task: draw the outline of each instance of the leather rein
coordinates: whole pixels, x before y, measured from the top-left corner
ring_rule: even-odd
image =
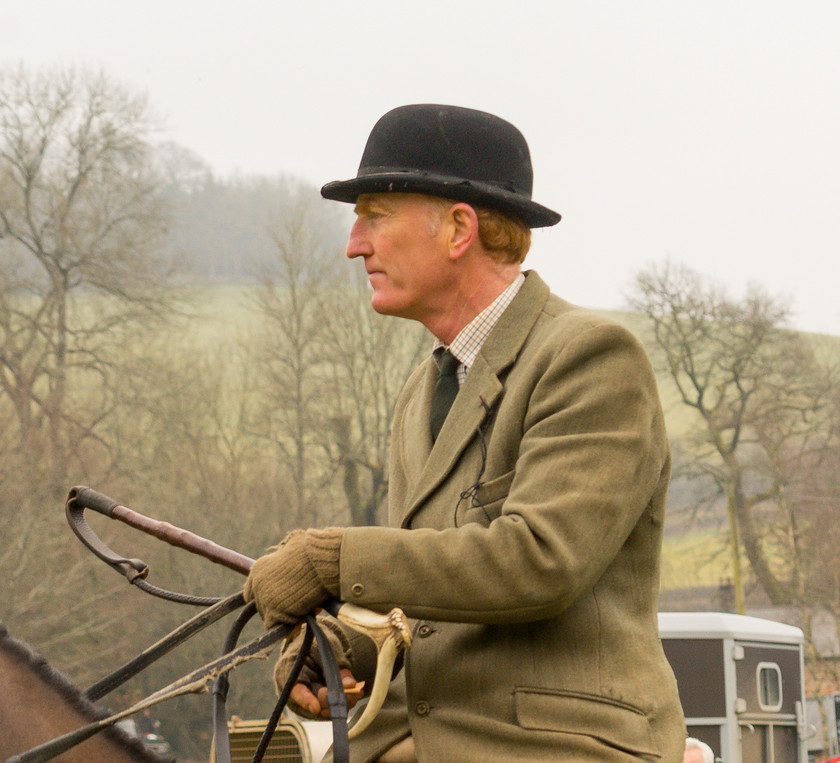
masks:
[[[159,703],[180,695],[207,691],[207,684],[213,680],[214,763],[231,763],[226,707],[230,671],[247,660],[268,655],[280,640],[286,638],[298,626],[279,624],[241,647],[235,647],[243,628],[257,612],[253,602],[246,605],[241,592],[225,598],[196,597],[164,590],[146,582],[149,568],[142,560],[120,556],[107,547],[92,530],[84,518],[84,510],[89,509],[123,522],[135,528],[243,574],[247,574],[253,563],[252,559],[167,523],[140,514],[87,487],[75,487],[70,491],[65,507],[65,514],[72,530],[85,546],[134,585],[148,593],[175,602],[205,607],[201,611],[127,663],[90,686],[83,694],[88,700],[97,701],[198,632],[227,615],[241,609],[226,638],[221,656],[152,694],[125,710],[90,724],[7,759],[6,763],[37,763],[50,760],[118,721]],[[349,761],[349,739],[370,723],[378,708],[367,708],[349,734],[347,723],[347,704],[338,664],[325,635],[311,613],[306,618],[304,642],[252,759],[252,763],[262,760],[314,639],[318,645],[328,691],[327,696],[332,721],[334,761]],[[375,638],[379,652],[395,655],[409,645],[411,636],[401,611],[395,610],[385,617],[331,599],[322,606],[328,613]],[[383,668],[389,681],[394,660],[392,656],[391,663]],[[379,681],[379,665],[373,693]]]

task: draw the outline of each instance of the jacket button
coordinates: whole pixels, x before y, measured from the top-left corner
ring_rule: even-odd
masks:
[[[430,625],[424,623],[424,624],[420,625],[417,631],[417,635],[421,638],[425,638],[429,636],[434,632],[432,627]]]
[[[429,704],[425,701],[420,701],[415,704],[415,711],[417,715],[422,716],[426,716],[430,712],[430,708]]]
[[[354,596],[359,597],[363,595],[365,589],[363,584],[357,583],[351,587],[351,591]]]

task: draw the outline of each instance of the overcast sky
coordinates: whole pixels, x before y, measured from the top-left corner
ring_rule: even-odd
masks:
[[[529,261],[565,299],[592,307],[621,308],[633,274],[650,263],[673,259],[721,281],[737,296],[749,280],[792,300],[797,328],[840,335],[840,301],[836,298],[840,231],[840,3],[836,0],[517,0],[440,1],[353,0],[4,0],[0,23],[0,63],[65,64],[97,68],[146,93],[164,121],[169,138],[201,155],[217,173],[295,174],[315,185],[354,176],[370,127],[388,109],[411,102],[453,103],[494,112],[517,125],[529,140],[535,171],[534,199],[564,214],[560,225],[537,233]]]

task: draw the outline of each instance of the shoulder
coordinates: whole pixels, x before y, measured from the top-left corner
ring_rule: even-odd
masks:
[[[554,294],[550,293],[535,323],[527,344],[545,345],[547,350],[558,352],[580,351],[587,347],[620,348],[636,353],[647,358],[647,353],[640,340],[631,329],[612,316],[575,305]]]
[[[546,299],[510,371],[510,381],[518,380],[535,391],[540,390],[547,395],[579,395],[590,398],[626,399],[627,395],[642,395],[654,405],[658,405],[658,387],[654,370],[647,351],[635,333],[614,317],[575,305],[551,293]],[[572,404],[567,399],[563,405]]]
[[[535,271],[526,271],[526,280],[515,300],[508,309],[509,317],[505,316],[500,322],[512,324],[521,328],[527,326],[527,341],[538,337],[543,339],[568,340],[589,334],[613,337],[642,346],[633,332],[621,322],[607,313],[581,307],[551,292],[548,286]]]

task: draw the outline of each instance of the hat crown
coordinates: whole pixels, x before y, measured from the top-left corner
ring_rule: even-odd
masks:
[[[348,180],[329,182],[320,191],[325,198],[352,203],[362,194],[379,193],[419,193],[491,208],[508,215],[531,227],[553,226],[561,219],[558,213],[532,201],[533,174],[529,150],[523,134],[510,123],[489,113],[461,107],[429,104],[399,106],[381,117],[370,133],[356,177]]]
[[[530,198],[532,192],[533,176],[529,150],[523,134],[512,124],[492,114],[462,107],[431,104],[417,104],[399,107],[386,113],[372,129],[358,169],[358,177],[387,172],[423,172],[497,185]]]

